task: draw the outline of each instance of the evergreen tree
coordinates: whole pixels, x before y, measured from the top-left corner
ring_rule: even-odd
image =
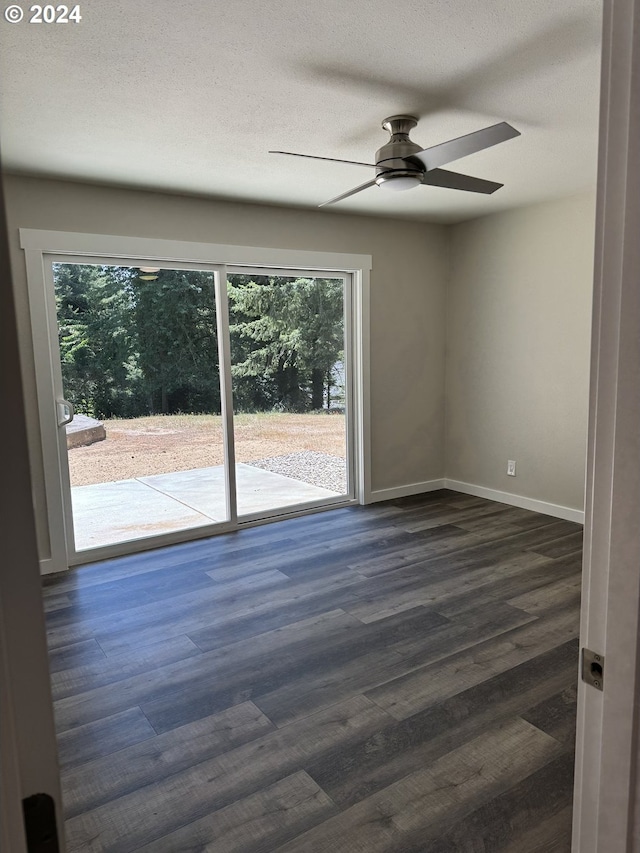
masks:
[[[133,341],[134,333],[129,320],[133,299],[131,271],[126,268],[86,265],[55,264],[54,270],[59,331],[59,341],[64,392],[78,412],[100,418],[133,415],[139,407],[139,392]]]
[[[318,278],[244,277],[231,275],[229,279],[229,294],[231,323],[233,372],[236,387],[248,378],[254,381],[259,378],[269,381],[272,403],[285,410],[300,411],[323,408],[325,397],[329,403],[333,366],[343,357],[344,335],[342,281]]]
[[[221,412],[215,298],[212,272],[160,269],[153,280],[145,280],[137,268],[82,264],[54,264],[54,270],[64,391],[79,412],[98,417],[134,417],[146,413]],[[262,411],[276,409],[301,412],[330,406],[334,366],[342,360],[344,331],[342,281],[327,279],[233,275],[229,276],[230,327],[234,401],[236,411]]]
[[[219,373],[214,285],[212,273],[175,270],[160,270],[155,281],[145,281],[138,278],[135,284],[134,313],[138,350],[138,364],[142,375],[149,412],[220,412]]]

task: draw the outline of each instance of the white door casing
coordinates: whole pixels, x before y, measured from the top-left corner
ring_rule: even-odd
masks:
[[[640,624],[640,238],[640,0],[604,0],[601,107],[590,400],[581,637],[581,646],[605,654],[604,693],[579,682],[573,853],[620,853],[640,850],[637,740],[639,732],[638,644]]]
[[[0,387],[6,410],[0,453],[2,460],[2,557],[0,561],[0,848],[8,853],[27,853],[21,800],[39,793],[49,794],[55,802],[60,849],[64,853],[62,802],[39,568],[27,444],[23,389],[19,367],[18,337],[8,257],[3,195],[0,183],[0,374]]]

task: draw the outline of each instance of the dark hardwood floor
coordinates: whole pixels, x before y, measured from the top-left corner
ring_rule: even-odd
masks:
[[[383,504],[336,510],[92,565],[44,581],[69,851],[268,853],[410,853],[570,851],[570,842],[582,531],[578,524],[443,490]]]

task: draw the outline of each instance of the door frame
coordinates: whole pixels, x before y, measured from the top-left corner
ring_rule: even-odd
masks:
[[[640,850],[640,785],[638,743],[640,733],[640,523],[640,312],[640,98],[640,0],[605,0],[604,5],[591,374],[581,625],[581,646],[605,655],[603,693],[579,680],[572,850],[576,853],[626,853]]]
[[[0,849],[20,853],[27,853],[22,800],[38,793],[46,793],[52,797],[55,805],[59,850],[64,853],[63,810],[43,605],[37,550],[31,479],[26,434],[26,420],[18,341],[18,332],[9,259],[3,188],[0,180],[0,378],[1,397],[10,403],[10,417],[5,418],[4,441],[0,449],[3,475],[3,557],[0,568]]]
[[[369,307],[369,276],[372,256],[194,243],[145,238],[20,229],[20,244],[25,253],[36,370],[36,381],[44,471],[46,508],[40,508],[40,516],[47,519],[48,553],[40,555],[41,570],[44,575],[65,570],[72,564],[92,561],[176,543],[261,523],[283,516],[299,515],[337,505],[333,498],[316,501],[312,508],[301,504],[274,510],[268,517],[251,515],[237,520],[232,499],[230,521],[127,542],[80,552],[79,556],[69,550],[72,535],[64,522],[70,510],[67,496],[69,492],[68,473],[65,468],[66,450],[53,411],[61,389],[60,370],[53,357],[57,350],[57,319],[52,288],[51,262],[57,258],[62,262],[135,264],[201,270],[205,268],[217,271],[218,322],[228,326],[226,294],[226,270],[247,269],[294,274],[299,271],[350,278],[348,316],[353,316],[352,333],[347,329],[346,344],[352,355],[353,390],[350,394],[353,442],[347,443],[347,463],[355,472],[355,493],[339,503],[368,503],[370,498]],[[221,390],[225,429],[229,429],[233,417],[228,350],[220,362],[228,367],[221,371]],[[227,496],[233,495],[233,465],[227,465]],[[226,436],[226,445],[233,457],[233,432]],[[219,344],[228,347],[225,335],[221,335]]]

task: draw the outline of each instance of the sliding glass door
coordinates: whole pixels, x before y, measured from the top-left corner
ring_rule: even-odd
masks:
[[[225,471],[225,450],[220,379],[219,330],[215,280],[217,271],[57,262],[51,265],[56,304],[61,392],[57,406],[65,445],[69,533],[76,553],[130,541],[205,527],[229,520],[229,502]]]
[[[349,352],[348,340],[350,293],[346,277],[321,277],[316,273],[274,273],[262,269],[227,273],[234,412],[237,504],[239,518],[253,518],[310,503],[325,504],[347,496],[350,492],[347,431]]]
[[[61,501],[69,565],[234,529],[248,523],[353,500],[351,280],[349,274],[201,265],[155,260],[134,260],[45,255],[46,308]]]

